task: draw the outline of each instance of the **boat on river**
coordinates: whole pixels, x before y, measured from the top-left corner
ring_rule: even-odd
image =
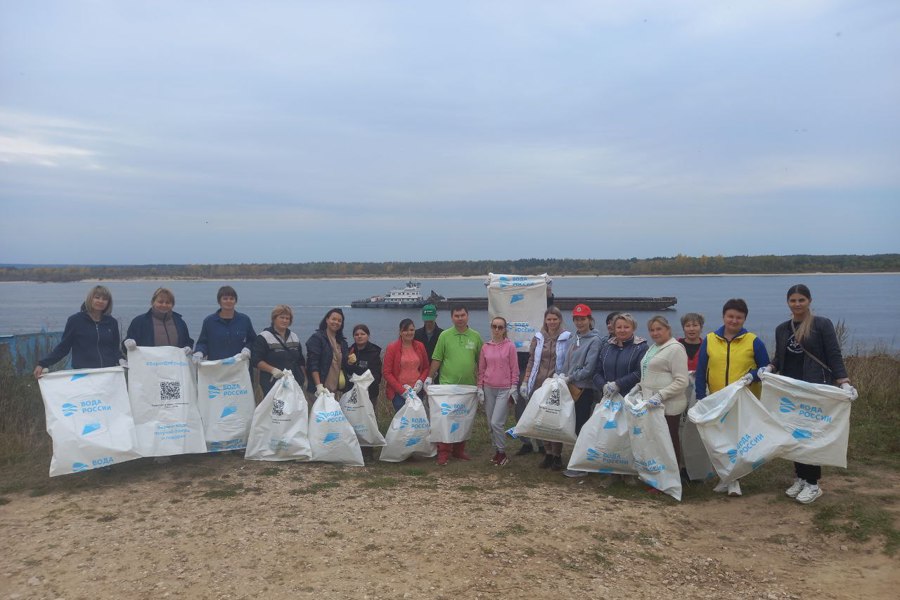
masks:
[[[421,283],[410,280],[401,288],[394,288],[382,296],[372,296],[366,299],[356,300],[351,302],[351,308],[420,308],[429,303],[429,299],[423,296],[421,292]]]
[[[438,310],[446,310],[455,304],[465,304],[469,310],[488,310],[488,297],[456,297],[446,298],[433,291],[427,298],[421,294],[421,283],[410,280],[401,288],[395,288],[382,296],[372,296],[366,299],[351,301],[351,308],[420,308],[426,304],[434,304]],[[585,304],[597,311],[658,311],[671,309],[677,302],[677,297],[553,297],[552,304],[562,310],[572,310],[576,304]]]

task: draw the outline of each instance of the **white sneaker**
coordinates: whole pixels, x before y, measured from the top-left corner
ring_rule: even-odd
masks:
[[[809,504],[813,502],[823,494],[823,492],[817,484],[808,484],[808,483],[796,497],[797,501],[804,504]]]
[[[739,483],[737,480],[729,483],[727,488],[728,492],[728,496],[741,496],[742,494],[741,488]]]
[[[728,484],[720,480],[718,484],[713,488],[713,491],[717,493],[725,493],[728,489]]]
[[[806,487],[807,483],[804,479],[800,478],[796,478],[792,485],[785,491],[786,495],[791,498],[796,498],[801,491]]]

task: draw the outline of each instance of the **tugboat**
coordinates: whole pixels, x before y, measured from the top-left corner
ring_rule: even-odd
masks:
[[[409,280],[404,287],[391,289],[388,293],[383,296],[373,296],[366,299],[351,301],[351,308],[420,308],[430,301],[421,294],[420,282]]]

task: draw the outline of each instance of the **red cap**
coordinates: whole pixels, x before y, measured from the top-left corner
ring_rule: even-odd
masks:
[[[593,314],[591,310],[586,304],[579,304],[574,307],[572,314],[573,317],[579,317],[577,316],[585,317],[589,317]]]

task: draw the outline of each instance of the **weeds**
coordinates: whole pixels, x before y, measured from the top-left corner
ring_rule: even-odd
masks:
[[[327,481],[325,482],[315,483],[303,488],[297,488],[288,492],[292,495],[309,495],[316,494],[322,491],[339,487],[340,483],[336,481]]]
[[[888,511],[878,506],[870,499],[857,496],[849,499],[845,498],[838,504],[827,504],[820,507],[813,518],[814,525],[824,533],[840,533],[857,542],[866,542],[874,536],[880,536],[884,538],[884,552],[890,555],[895,554],[900,547],[900,532],[894,524],[893,515]]]

